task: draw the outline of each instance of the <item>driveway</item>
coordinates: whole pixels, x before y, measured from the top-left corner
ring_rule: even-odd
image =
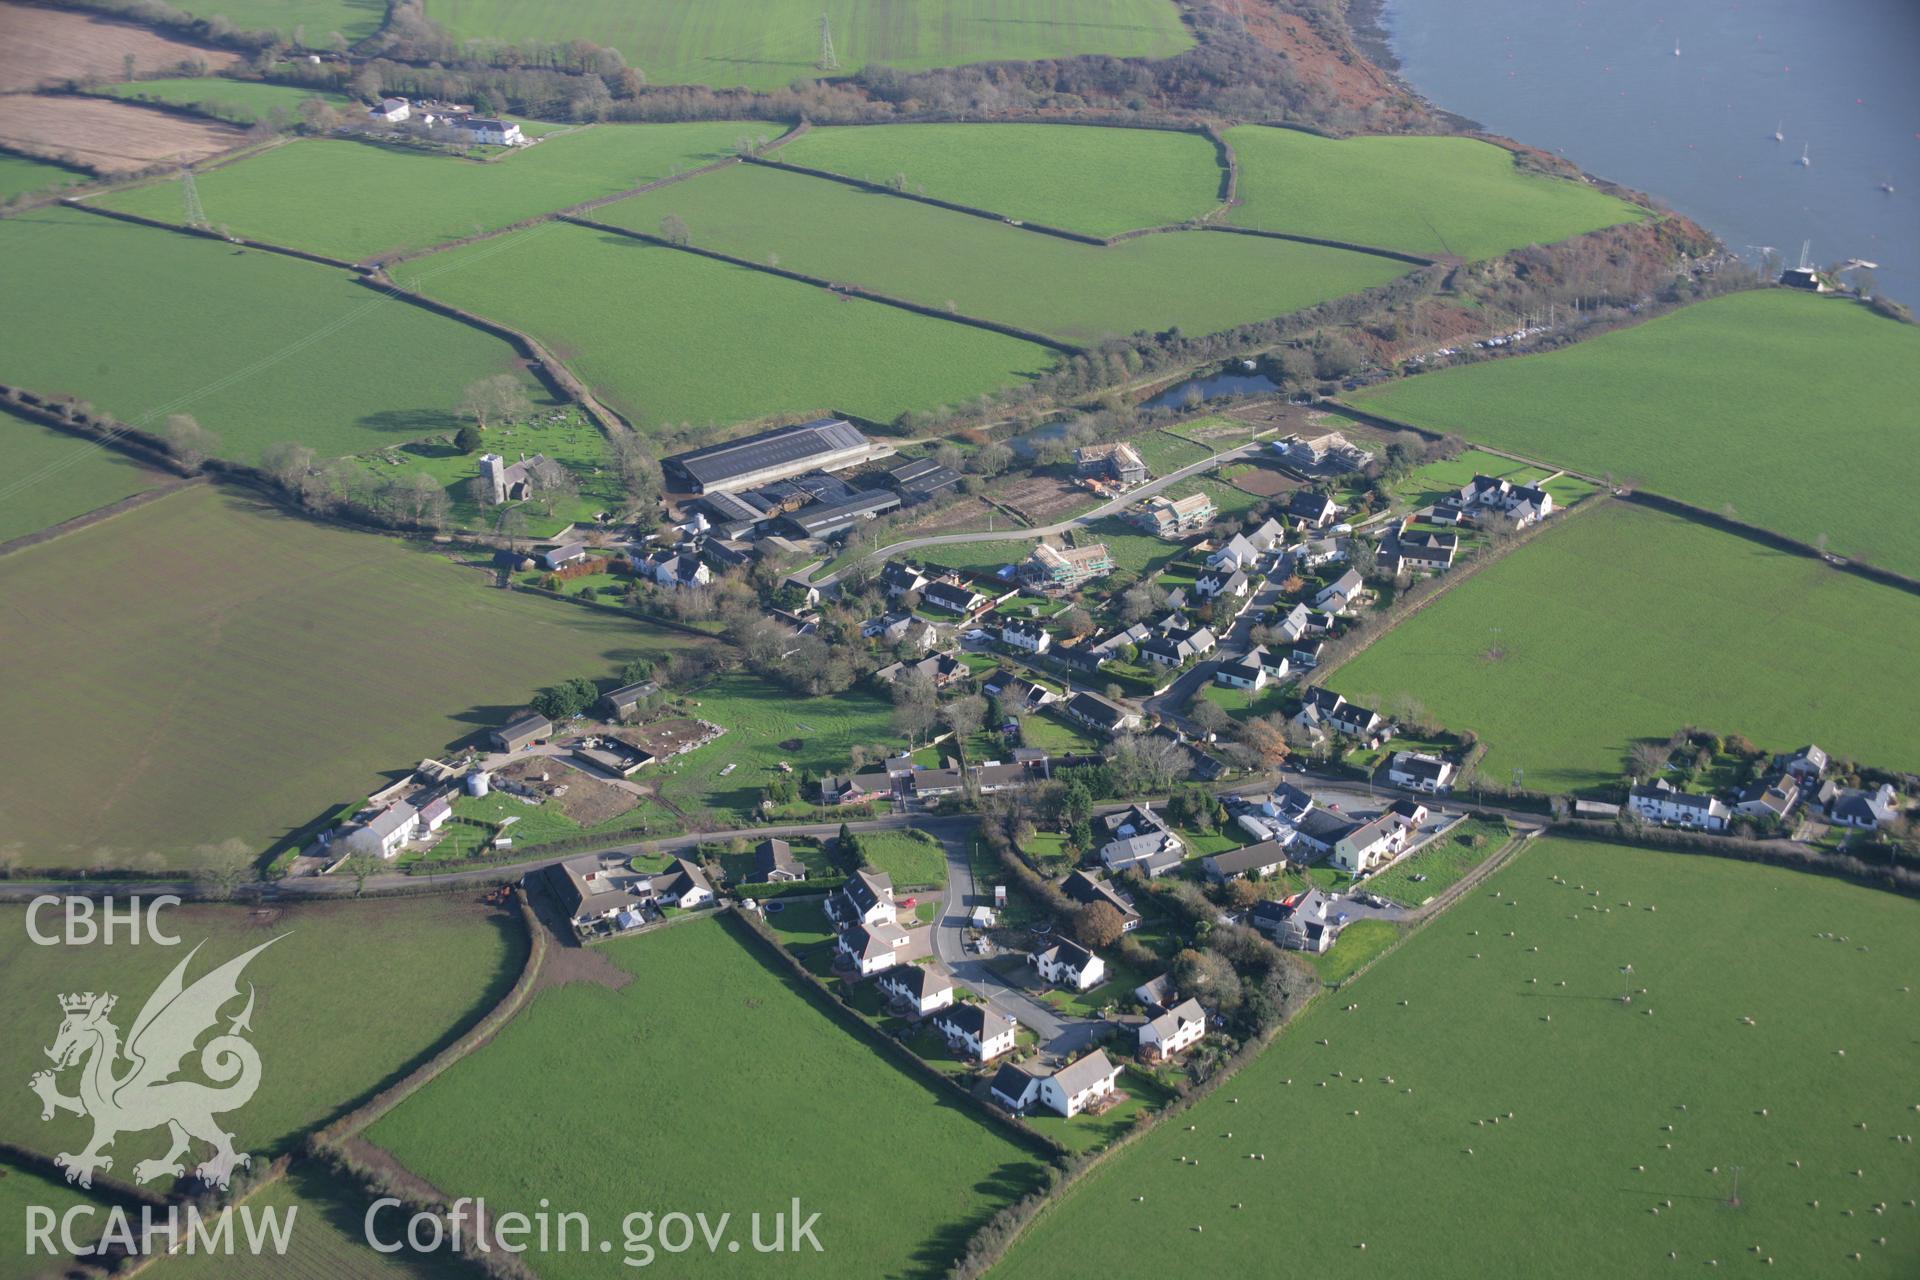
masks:
[[[948,868],[948,886],[941,913],[933,927],[933,959],[956,983],[964,985],[985,999],[989,1007],[1033,1030],[1045,1052],[1064,1058],[1073,1056],[1092,1043],[1107,1027],[1102,1020],[1069,1017],[1007,983],[983,957],[970,953],[965,945],[966,922],[974,906],[991,906],[991,891],[976,884],[967,852],[968,832],[952,831],[939,833]]]

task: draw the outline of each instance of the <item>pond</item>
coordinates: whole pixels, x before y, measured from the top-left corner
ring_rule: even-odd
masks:
[[[1279,386],[1268,377],[1249,368],[1250,362],[1242,361],[1231,365],[1225,370],[1206,376],[1189,379],[1166,390],[1143,403],[1143,409],[1182,409],[1199,402],[1212,399],[1270,393],[1278,390]]]

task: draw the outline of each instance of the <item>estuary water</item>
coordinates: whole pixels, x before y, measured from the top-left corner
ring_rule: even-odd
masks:
[[[1648,193],[1717,233],[1734,252],[1755,260],[1765,245],[1795,266],[1807,241],[1813,266],[1854,258],[1873,261],[1878,290],[1913,305],[1920,296],[1920,0],[1386,0],[1380,19],[1403,79],[1436,105],[1522,142],[1560,153],[1590,172]]]

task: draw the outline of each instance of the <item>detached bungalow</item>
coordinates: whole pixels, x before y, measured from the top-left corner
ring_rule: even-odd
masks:
[[[1142,1056],[1161,1061],[1165,1061],[1196,1043],[1204,1036],[1206,1028],[1206,1013],[1198,1001],[1189,998],[1163,1013],[1141,1024],[1137,1031],[1137,1047]]]
[[[1083,691],[1075,693],[1065,704],[1065,713],[1071,718],[1089,727],[1111,735],[1138,728],[1142,722],[1140,715],[1095,694]]]
[[[1118,912],[1122,920],[1121,933],[1131,932],[1141,924],[1141,918],[1133,906],[1104,875],[1097,875],[1081,870],[1074,870],[1062,881],[1060,889],[1069,899],[1082,905],[1091,905],[1104,902]]]
[[[990,1084],[990,1093],[993,1099],[1008,1110],[1019,1115],[1038,1098],[1040,1080],[1017,1064],[1009,1063],[998,1069]]]
[[[1288,859],[1283,845],[1276,841],[1269,840],[1207,857],[1203,861],[1202,865],[1209,879],[1221,883],[1244,877],[1263,878],[1273,874],[1282,868]]]
[[[941,581],[925,584],[922,590],[922,603],[928,607],[961,617],[971,617],[986,605],[987,598],[967,587]]]
[[[1899,809],[1895,791],[1891,785],[1883,784],[1873,790],[1844,789],[1838,792],[1828,803],[1828,816],[1832,822],[1858,829],[1871,830],[1892,822],[1898,815]]]
[[[1239,657],[1225,661],[1215,670],[1214,677],[1217,684],[1254,691],[1264,688],[1268,680],[1267,653],[1265,647],[1255,647]],[[1284,670],[1287,660],[1283,657],[1279,659]]]
[[[685,909],[691,909],[713,902],[715,894],[703,871],[695,864],[684,858],[675,857],[672,866],[666,871],[651,877],[651,894],[661,905]]]
[[[757,883],[797,882],[807,879],[806,867],[792,854],[789,842],[783,839],[771,838],[759,842],[755,852],[754,876]]]
[[[1389,764],[1388,781],[1394,785],[1409,789],[1437,794],[1448,789],[1457,769],[1451,761],[1428,753],[1401,750],[1392,756]]]

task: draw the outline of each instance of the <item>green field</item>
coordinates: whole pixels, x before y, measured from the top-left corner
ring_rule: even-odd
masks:
[[[1722,297],[1546,355],[1497,361],[1390,383],[1354,398],[1374,411],[1659,492],[1809,542],[1826,537],[1833,551],[1920,577],[1920,521],[1913,520],[1905,497],[1920,487],[1920,421],[1910,408],[1920,397],[1920,330],[1877,317],[1857,305],[1778,289]]]
[[[1472,729],[1490,745],[1480,775],[1502,786],[1519,767],[1530,790],[1556,792],[1619,780],[1634,739],[1663,738],[1688,723],[1742,736],[1779,750],[1812,738],[1833,753],[1903,770],[1920,766],[1920,740],[1912,732],[1920,701],[1910,676],[1920,599],[1702,526],[1617,502],[1566,521],[1470,579],[1392,630],[1327,680],[1331,687],[1359,701],[1417,696],[1431,717],[1455,730]]]
[[[274,30],[290,37],[296,29],[302,29],[307,47],[322,48],[328,35],[337,32],[350,41],[358,41],[375,33],[385,20],[387,5],[381,0],[190,0],[184,11],[199,18],[224,17],[240,30]]]
[[[9,1225],[0,1239],[0,1280],[40,1280],[49,1274],[49,1268],[59,1260],[42,1251],[27,1253],[28,1243],[24,1230],[29,1208],[46,1208],[63,1217],[71,1209],[85,1205],[94,1208],[93,1217],[75,1217],[72,1232],[77,1241],[89,1241],[99,1236],[106,1223],[107,1204],[59,1178],[21,1166],[0,1164],[0,1221]],[[61,1237],[57,1228],[53,1237],[56,1247]]]
[[[1324,984],[1337,984],[1348,980],[1363,966],[1380,955],[1400,937],[1400,927],[1391,921],[1379,919],[1360,919],[1348,924],[1329,952],[1309,957]]]
[[[114,449],[103,447],[0,410],[0,441],[4,442],[10,476],[0,483],[0,542],[33,533],[153,487],[169,478],[143,466]]]
[[[933,9],[868,0],[709,0],[660,0],[644,5],[607,0],[435,0],[431,14],[459,40],[556,41],[583,39],[618,50],[655,85],[692,84],[772,90],[820,75],[821,16],[829,20],[840,76],[871,62],[906,71],[992,60],[1036,60],[1096,53],[1124,57],[1169,57],[1193,45],[1169,0],[1048,0],[1043,6],[1007,0],[956,0]]]
[[[12,668],[35,678],[0,681],[0,713],[35,727],[0,744],[0,807],[9,817],[0,844],[27,866],[180,865],[194,861],[196,848],[236,837],[256,853],[448,744],[504,722],[539,687],[573,674],[609,677],[630,657],[656,655],[688,642],[621,616],[486,588],[483,575],[399,542],[307,523],[241,498],[202,488],[188,490],[47,544],[0,558],[0,646]]]
[[[1329,238],[1432,256],[1478,260],[1530,244],[1549,243],[1644,216],[1636,207],[1577,182],[1522,171],[1509,151],[1474,139],[1450,137],[1362,137],[1335,141],[1302,132],[1254,125],[1227,131],[1241,170],[1232,222],[1246,227]]]
[[[1497,852],[1507,843],[1510,833],[1504,821],[1469,818],[1429,843],[1425,848],[1367,879],[1366,890],[1407,906],[1416,906],[1446,890]],[[1425,878],[1417,881],[1412,878],[1417,875]]]
[[[494,1040],[367,1130],[367,1138],[448,1193],[483,1195],[494,1205],[532,1210],[538,1198],[591,1215],[597,1232],[622,1247],[618,1223],[630,1211],[734,1214],[734,1232],[745,1239],[751,1213],[786,1211],[794,1197],[820,1216],[816,1231],[823,1253],[807,1249],[765,1261],[785,1275],[876,1276],[941,1272],[972,1225],[1034,1184],[1037,1162],[958,1103],[906,1075],[826,1013],[813,993],[760,957],[731,921],[707,920],[609,944],[598,952],[637,979],[619,990],[578,982],[544,992]],[[528,1258],[548,1280],[608,1275],[605,1256],[554,1253]],[[698,1275],[729,1270],[702,1247],[682,1255],[659,1254],[649,1271]],[[647,1099],[644,1138],[626,1130],[621,1110]],[[555,1046],[566,1046],[566,1069],[555,1073]],[[487,1122],[474,1124],[476,1101],[483,1099]]]
[[[780,126],[749,121],[651,125],[599,125],[569,131],[483,161],[343,139],[309,139],[274,148],[249,159],[196,175],[196,187],[209,220],[239,235],[357,261],[445,243],[631,188],[726,157],[739,137],[778,136]],[[112,207],[174,222],[183,218],[178,182],[171,179],[117,193],[102,202]]]
[[[896,886],[904,889],[910,886],[944,886],[947,878],[944,851],[937,841],[917,839],[915,833],[897,832],[869,832],[859,837],[864,862],[888,874]]]
[[[709,805],[738,820],[749,817],[783,760],[797,773],[834,774],[848,771],[851,749],[856,745],[896,752],[905,745],[890,728],[891,703],[861,688],[818,698],[801,697],[745,672],[719,677],[689,694],[686,712],[722,726],[727,732],[713,743],[648,770],[664,798],[689,810]],[[868,757],[876,763],[882,756],[875,750]],[[730,764],[734,770],[723,778],[721,774]]]
[[[295,86],[215,77],[184,78],[135,81],[102,87],[101,92],[125,100],[188,108],[202,114],[243,125],[274,119],[297,123],[299,106],[315,97],[338,109],[359,111],[340,95]],[[178,217],[178,209],[169,206],[161,216]],[[168,187],[178,202],[177,190]]]
[[[1920,1031],[1920,998],[1903,993],[1920,962],[1914,903],[1839,882],[1750,864],[1544,840],[1336,997],[1320,999],[1259,1058],[1196,1107],[1099,1168],[1029,1230],[995,1274],[1014,1279],[1159,1271],[1270,1272],[1276,1242],[1311,1239],[1315,1271],[1335,1277],[1601,1277],[1744,1272],[1798,1276],[1911,1276],[1920,1262],[1915,1163],[1893,1136],[1913,1129],[1912,1043]],[[1623,963],[1645,993],[1623,1006]],[[1297,1160],[1314,1152],[1310,1194],[1303,1194]],[[1738,1165],[1740,1207],[1726,1204]]]
[[[470,1269],[447,1252],[383,1254],[368,1246],[364,1219],[375,1197],[307,1160],[293,1166],[287,1176],[246,1200],[252,1212],[296,1215],[287,1254],[177,1255],[161,1260],[144,1274],[155,1280],[282,1280],[286,1277],[319,1280],[323,1277],[350,1277],[354,1280],[458,1280],[471,1275]],[[382,1244],[401,1241],[404,1215],[391,1210],[375,1220]]]
[[[1086,342],[1112,335],[1173,327],[1197,335],[1289,313],[1325,299],[1382,284],[1405,272],[1406,264],[1344,251],[1248,237],[1194,232],[1150,235],[1107,248],[1068,241],[803,175],[757,166],[739,166],[608,206],[597,218],[655,235],[668,214],[683,219],[693,244],[761,263],[775,253],[783,267],[831,280],[851,282],[917,302],[1016,325],[1064,340]]]
[[[1163,430],[1156,430],[1130,439],[1126,442],[1133,446],[1154,476],[1163,476],[1209,457],[1212,451],[1206,447]]]
[[[1050,368],[1054,353],[1032,344],[865,301],[849,300],[797,282],[578,226],[551,225],[408,264],[401,277],[433,295],[535,334],[615,408],[655,432],[680,423],[709,427],[789,411],[836,409],[879,420],[967,400]]]
[[[1009,217],[1102,236],[1201,217],[1217,206],[1222,173],[1213,143],[1197,133],[1039,124],[928,124],[814,129],[776,153],[778,160],[885,184],[904,174],[906,191],[985,209]]]
[[[188,970],[188,982],[276,935],[282,937],[248,965],[241,982],[256,988],[251,1038],[261,1058],[261,1083],[253,1099],[221,1120],[255,1159],[292,1149],[300,1133],[343,1112],[417,1065],[502,997],[524,965],[525,941],[518,918],[462,895],[277,906],[263,913],[240,907],[192,904],[163,911],[162,926],[182,940],[177,947],[128,942],[41,946],[28,941],[22,906],[0,907],[1,1005],[14,1032],[0,1049],[0,1066],[21,1085],[20,1100],[0,1112],[0,1138],[47,1154],[79,1150],[91,1128],[87,1120],[64,1112],[45,1122],[24,1082],[48,1063],[42,1049],[52,1043],[60,1020],[59,993],[112,991],[120,999],[113,1020],[125,1036],[150,993],[195,945],[205,945]],[[165,1133],[127,1133],[113,1145],[114,1175],[131,1180],[134,1161],[164,1152]],[[58,917],[41,912],[41,931],[59,933]],[[63,1093],[75,1092],[72,1072],[59,1080]]]
[[[9,153],[0,153],[0,201],[65,185],[83,183],[89,180],[87,175],[52,164]]]
[[[0,251],[9,263],[9,287],[16,296],[58,301],[58,306],[10,307],[0,314],[0,380],[45,394],[75,394],[128,423],[159,431],[170,413],[189,413],[222,439],[222,455],[251,460],[270,443],[294,439],[329,457],[457,428],[452,409],[468,382],[519,367],[510,347],[490,335],[360,287],[337,270],[64,209],[47,209],[0,222]]]

